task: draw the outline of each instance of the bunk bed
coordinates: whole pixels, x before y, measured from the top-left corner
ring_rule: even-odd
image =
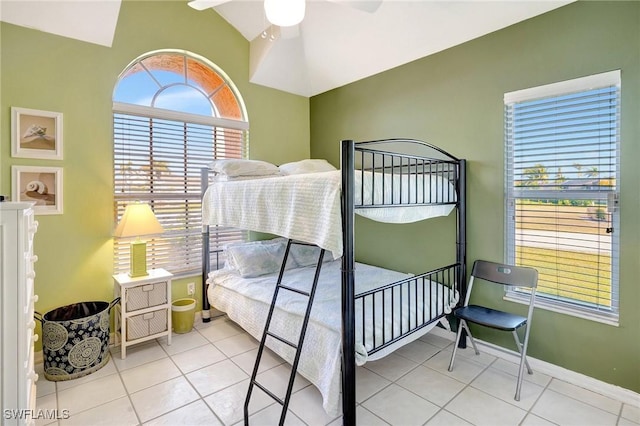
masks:
[[[367,142],[341,141],[341,170],[306,174],[211,182],[209,169],[202,172],[203,212],[203,283],[203,312],[207,312],[211,304],[220,310],[238,311],[228,316],[257,338],[263,333],[265,315],[275,301],[270,299],[276,278],[279,284],[283,274],[291,278],[287,285],[295,288],[312,279],[319,285],[300,358],[293,363],[291,350],[274,339],[267,346],[294,366],[321,391],[325,410],[332,415],[339,411],[338,394],[342,396],[343,424],[355,424],[355,365],[381,357],[419,337],[443,320],[460,299],[464,301],[466,261],[466,227],[465,162],[428,143],[409,139],[388,139]],[[452,263],[418,275],[405,274],[355,262],[355,214],[386,223],[407,223],[450,214],[454,210],[456,215],[455,236],[456,242],[455,259]],[[210,235],[213,226],[228,226],[279,235],[288,239],[283,262],[278,272],[262,274],[242,274],[232,268],[222,268],[218,251],[215,271],[211,269]],[[293,294],[274,307],[280,314],[279,325],[300,324],[303,313]],[[318,261],[291,266],[288,261],[293,241],[317,246]],[[275,240],[264,244],[283,244]]]

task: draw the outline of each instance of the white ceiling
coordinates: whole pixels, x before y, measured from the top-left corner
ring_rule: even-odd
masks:
[[[568,4],[575,0],[539,0],[535,1],[513,0],[498,1],[494,0],[385,0],[374,13],[365,12],[336,0],[307,0],[305,19],[296,27],[286,28],[268,27],[261,0],[232,0],[213,9],[250,41],[250,82],[305,96],[312,96],[424,57]],[[0,0],[0,19],[10,23],[107,46],[112,44],[121,0]],[[273,41],[260,35],[266,29],[277,38]],[[213,13],[207,10],[198,13]]]
[[[116,26],[121,2],[120,0],[0,0],[0,20],[13,24],[75,39],[110,47],[113,41]]]

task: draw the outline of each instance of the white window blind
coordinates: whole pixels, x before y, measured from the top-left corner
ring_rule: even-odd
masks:
[[[513,264],[536,267],[539,272],[538,299],[560,311],[570,311],[578,315],[616,321],[618,312],[618,239],[620,227],[617,199],[620,168],[619,158],[620,74],[616,71],[511,93],[505,95],[506,187],[506,261]],[[511,295],[517,297],[518,288]]]
[[[156,117],[136,115],[114,110],[114,155],[115,215],[119,221],[127,204],[139,200],[150,204],[165,232],[147,243],[148,268],[164,268],[177,275],[193,274],[200,271],[202,260],[200,170],[216,158],[245,158],[247,145],[247,130]],[[216,228],[211,241],[212,251],[227,243],[244,239],[244,232],[234,229]],[[125,272],[129,266],[129,241],[115,239],[115,272]]]
[[[164,49],[144,54],[129,64],[119,77],[114,93],[113,115],[114,145],[114,226],[119,222],[127,204],[140,200],[149,204],[165,231],[161,234],[147,239],[147,264],[149,268],[165,268],[177,276],[194,275],[201,273],[202,257],[202,232],[200,171],[214,159],[227,158],[246,158],[248,154],[248,128],[247,113],[239,93],[224,71],[203,57],[190,52],[172,49]],[[225,258],[217,252],[228,242],[246,240],[246,232],[234,229],[215,227],[210,232],[211,264],[213,268]],[[114,269],[116,273],[126,271],[129,266],[129,240],[114,238]]]

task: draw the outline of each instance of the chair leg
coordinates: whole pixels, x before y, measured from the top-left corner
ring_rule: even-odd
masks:
[[[465,320],[464,322],[464,328],[466,331],[476,355],[480,355],[480,353],[478,349],[474,339],[467,324]]]
[[[463,328],[462,324],[465,320],[460,320],[458,324],[458,329],[456,334],[456,338],[454,344],[453,350],[448,370],[450,373],[453,369],[454,362],[457,349],[461,336]]]
[[[452,355],[449,366],[448,371],[452,371],[456,354],[460,339],[461,339],[462,331],[465,330],[469,338],[474,349],[476,355],[480,354],[475,342],[475,341],[465,320],[460,319],[458,329],[456,336],[456,341],[455,341]]]
[[[516,388],[515,399],[516,401],[520,401],[520,397],[524,371],[524,367],[527,367],[528,374],[533,374],[533,373],[527,361],[526,356],[526,351],[527,349],[526,344],[528,339],[525,338],[525,346],[521,345],[516,331],[514,329],[513,333],[520,356],[520,361]]]
[[[520,341],[516,330],[512,331],[516,345],[518,351],[522,358],[523,350],[523,346]],[[533,372],[526,358],[526,354],[525,352],[524,363],[526,365],[528,374],[532,376]]]

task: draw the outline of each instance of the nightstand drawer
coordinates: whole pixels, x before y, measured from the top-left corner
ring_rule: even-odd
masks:
[[[167,282],[158,282],[158,283],[143,285],[126,289],[126,311],[130,312],[168,303],[167,296]]]
[[[154,334],[163,332],[168,330],[168,318],[167,309],[162,309],[150,312],[143,314],[132,316],[126,319],[126,340],[132,340],[149,336]]]

